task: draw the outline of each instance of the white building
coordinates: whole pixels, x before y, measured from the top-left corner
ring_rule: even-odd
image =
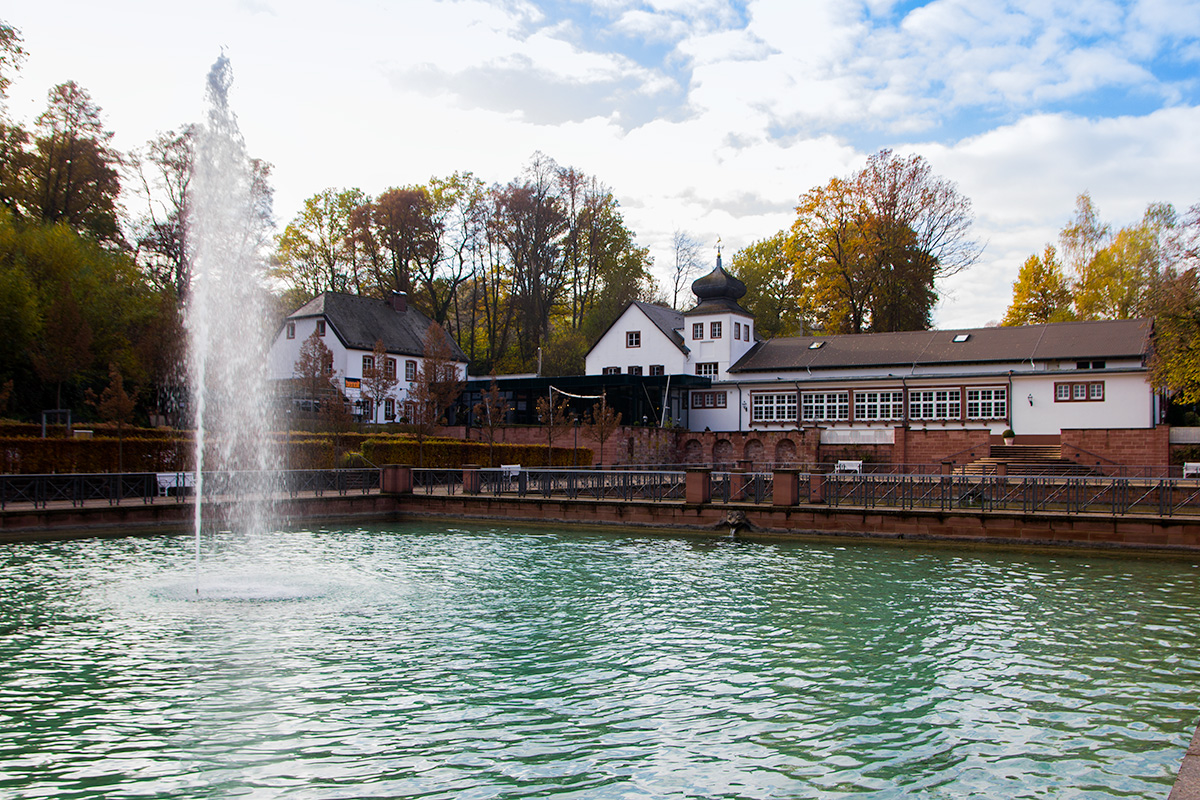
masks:
[[[787,337],[755,342],[753,317],[736,302],[745,295],[746,286],[723,270],[719,259],[715,270],[692,284],[699,302],[685,314],[641,303],[632,303],[587,354],[587,374],[684,374],[710,377],[712,386],[689,391],[687,425],[693,431],[781,431],[817,427],[824,441],[851,444],[888,444],[898,426],[910,431],[986,430],[994,436],[1010,428],[1022,437],[1056,436],[1064,429],[1153,429],[1161,419],[1160,399],[1148,382],[1151,322],[1145,319],[852,335]]]
[[[432,322],[418,310],[409,306],[404,293],[394,293],[389,301],[344,294],[327,292],[318,296],[287,317],[272,346],[270,356],[273,379],[284,380],[294,377],[302,343],[315,331],[333,354],[333,372],[343,379],[345,396],[352,403],[356,413],[377,421],[401,421],[406,417],[405,404],[409,390],[424,361],[426,334]],[[374,409],[370,398],[364,393],[364,370],[374,367],[374,349],[377,340],[381,340],[387,353],[384,368],[399,381],[394,389]],[[466,379],[467,358],[451,339],[453,357],[461,378]]]

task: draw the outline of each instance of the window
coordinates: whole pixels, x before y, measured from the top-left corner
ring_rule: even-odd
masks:
[[[1080,382],[1064,382],[1055,384],[1055,402],[1073,402],[1104,401],[1104,381]]]
[[[405,365],[405,379],[410,382],[414,381],[416,379],[417,367],[417,362],[414,360],[406,360]]]
[[[692,336],[693,340],[703,339],[704,331],[704,327],[703,323],[694,323],[692,327]]]
[[[967,333],[961,333],[963,334],[958,334],[953,337],[953,343],[964,343],[970,339],[971,334]]]
[[[710,338],[714,339],[718,339],[722,337],[722,322],[712,322],[710,325]]]
[[[1007,417],[1007,388],[988,388],[974,389],[968,388],[967,393],[967,417],[971,419],[1002,419]]]
[[[714,377],[718,376],[718,366],[717,362],[703,362],[696,365],[696,374],[699,376]]]
[[[362,358],[362,374],[365,378],[374,368],[374,357],[371,355],[364,355]]]
[[[801,419],[807,421],[826,421],[849,420],[849,392],[843,392],[805,393],[801,395]]]
[[[727,393],[723,391],[717,392],[706,392],[696,391],[691,393],[691,407],[694,409],[709,408],[727,408]]]
[[[651,365],[649,374],[652,376],[661,376],[665,375],[665,369],[664,365]]]
[[[809,344],[808,349],[813,350],[819,349],[826,343],[823,341],[814,341]]]
[[[286,326],[286,339],[295,339],[295,334],[296,328],[294,322],[288,322]]]
[[[388,357],[385,361],[385,372],[388,378],[395,379],[397,374],[397,364],[396,359]]]
[[[1076,369],[1082,370],[1089,369],[1104,369],[1106,365],[1105,361],[1100,360],[1098,361],[1080,361],[1076,362]]]
[[[741,340],[741,323],[736,321],[733,324],[734,340]]]
[[[958,388],[945,390],[912,390],[909,394],[909,418],[919,420],[961,419],[961,392]]]
[[[643,367],[639,365],[632,365],[627,368],[627,374],[632,375],[637,375],[639,376],[643,374]]]
[[[743,326],[743,333],[745,341],[752,341],[751,330],[751,324],[746,322]]]
[[[903,415],[903,391],[855,391],[854,396],[854,415],[856,420],[884,420],[901,419]]]
[[[797,405],[795,392],[789,393],[763,393],[753,394],[751,399],[752,413],[752,421],[758,423],[785,422],[794,422],[796,418]]]
[[[602,369],[602,375],[620,375],[620,367],[616,366],[607,366]]]
[[[318,337],[324,337],[326,333],[326,324],[325,320],[316,320],[316,329]]]
[[[384,413],[385,419],[391,420],[395,418],[395,400],[392,398],[386,398],[384,401]]]
[[[626,344],[627,348],[636,348],[640,347],[640,331],[629,331],[626,335],[627,340]]]

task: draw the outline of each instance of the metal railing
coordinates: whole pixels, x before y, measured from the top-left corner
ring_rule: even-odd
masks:
[[[479,469],[480,493],[496,496],[511,494],[521,497],[538,496],[545,498],[560,496],[570,499],[588,498],[598,500],[647,500],[652,501],[683,500],[685,490],[685,473],[680,471],[636,470],[602,471],[598,470],[516,469],[502,467]]]
[[[0,475],[0,511],[16,504],[29,504],[36,508],[47,508],[50,503],[69,503],[74,508],[96,500],[119,506],[122,502],[139,501],[146,505],[157,502],[182,502],[195,491],[196,475],[189,472],[170,473],[129,473]],[[367,493],[380,488],[380,471],[376,469],[345,469],[341,470],[289,470],[276,473],[207,471],[202,475],[206,495],[217,497],[253,493],[285,494],[294,497],[304,491],[320,496],[331,491],[343,496],[352,492]]]

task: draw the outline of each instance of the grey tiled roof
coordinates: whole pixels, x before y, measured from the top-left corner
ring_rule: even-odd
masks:
[[[787,337],[760,342],[730,368],[730,372],[741,373],[893,366],[973,364],[996,362],[1093,360],[1144,357],[1149,354],[1150,319],[1129,320],[1074,322],[1024,326],[850,335]],[[967,335],[966,341],[954,342],[955,336]],[[809,346],[818,341],[825,343],[817,349]]]
[[[686,355],[689,351],[679,330],[684,326],[682,314],[672,309],[640,301],[633,301],[633,305],[637,306],[667,337],[674,344]]]
[[[396,312],[389,301],[338,293],[326,292],[318,296],[291,314],[288,319],[309,318],[323,316],[343,344],[348,348],[368,351],[373,349],[377,340],[382,340],[387,352],[400,355],[424,356],[424,336],[433,322],[410,304],[405,312]],[[466,363],[467,358],[451,337],[451,344],[455,359]]]

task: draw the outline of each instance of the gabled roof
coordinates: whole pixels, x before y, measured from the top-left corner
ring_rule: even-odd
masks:
[[[734,373],[769,372],[804,369],[808,370],[889,366],[893,367],[1029,361],[1070,361],[1100,359],[1141,358],[1149,354],[1150,319],[1074,322],[1008,327],[824,336],[783,337],[758,343],[729,369]]]
[[[683,315],[679,312],[669,308],[635,300],[630,302],[621,313],[596,340],[592,345],[593,349],[625,315],[631,307],[636,307],[666,336],[668,340],[682,351],[686,356],[690,351],[686,346],[681,333],[677,330],[683,326]]]
[[[374,349],[376,340],[382,340],[387,353],[424,357],[424,336],[433,322],[410,304],[405,311],[396,311],[389,301],[340,293],[324,292],[291,314],[288,320],[323,316],[346,348],[369,351]],[[455,360],[465,363],[468,359],[451,337],[450,342]]]

